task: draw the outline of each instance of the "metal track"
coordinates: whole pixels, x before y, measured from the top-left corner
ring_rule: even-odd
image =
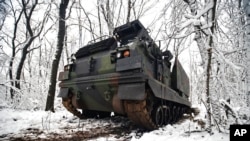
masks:
[[[150,115],[149,110],[147,107],[146,99],[142,101],[125,101],[124,104],[127,115],[129,118],[130,119],[137,124],[148,129],[156,129],[157,127],[153,122]],[[62,100],[62,103],[65,108],[74,115],[81,119],[84,118],[83,114],[74,107],[72,103],[72,99],[71,98],[67,98]]]
[[[151,117],[151,114],[147,106],[146,100],[142,100],[144,101],[126,101],[125,100],[124,105],[128,118],[137,124],[148,129],[152,130],[157,128],[156,124],[154,123]]]
[[[151,96],[150,91],[147,91],[147,97],[146,99],[142,101],[138,101],[126,100],[124,102],[124,107],[128,117],[131,120],[135,123],[150,130],[153,130],[161,126],[168,124],[177,122],[185,111],[185,106],[178,105],[169,101],[168,103],[164,102],[162,103],[158,103],[156,99]],[[157,108],[161,108],[162,107],[166,109],[164,110],[169,110],[162,114],[164,116],[160,118],[163,120],[160,123],[157,121],[156,112],[158,112]]]
[[[141,101],[127,100],[124,101],[124,105],[125,111],[129,119],[133,121],[135,123],[140,126],[148,129],[151,130],[155,129],[159,127],[154,121],[156,120],[152,118],[156,115],[152,114],[156,111],[154,104],[156,104],[154,100],[152,98],[151,100],[150,94],[147,94],[147,98],[146,99]],[[72,103],[72,98],[67,98],[62,100],[62,103],[66,109],[74,115],[81,119],[86,118],[81,112],[77,110],[77,109]],[[177,121],[183,112],[184,111],[176,110],[176,106],[175,104],[171,106],[168,106],[171,108],[171,112],[172,111],[168,118],[172,118],[172,120],[165,124],[172,123],[173,123]],[[181,109],[185,107],[179,107]]]
[[[151,130],[158,128],[158,126],[159,125],[155,124],[153,117],[155,116],[153,115],[155,108],[154,110],[155,101],[156,103],[154,96],[153,98],[152,91],[148,89],[146,91],[146,97],[145,99],[141,101],[127,100],[124,101],[124,107],[127,114],[128,118],[138,125],[140,126],[148,129]]]
[[[62,99],[62,103],[66,109],[74,115],[81,119],[85,118],[84,117],[83,114],[74,107],[72,103],[72,99],[70,98],[65,98],[67,99]]]

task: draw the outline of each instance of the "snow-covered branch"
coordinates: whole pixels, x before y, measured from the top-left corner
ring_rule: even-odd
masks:
[[[227,110],[231,111],[233,116],[234,116],[236,120],[236,124],[241,124],[239,120],[239,117],[237,113],[234,109],[228,102],[223,99],[220,99],[219,101],[221,105],[225,107]]]
[[[205,14],[214,7],[214,3],[213,2],[209,2],[211,3],[207,4],[205,8],[197,13],[196,15],[192,15],[188,14],[184,15],[185,18],[189,19],[180,26],[179,31],[180,31],[192,24],[195,26],[200,26],[205,29],[206,28],[208,28],[212,26],[212,24],[211,23],[207,24],[206,25],[202,17]]]

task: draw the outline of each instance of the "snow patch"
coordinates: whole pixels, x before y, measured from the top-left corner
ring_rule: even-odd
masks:
[[[67,111],[59,107],[56,107],[56,113],[47,112],[39,110],[26,110],[8,109],[6,108],[0,109],[0,120],[1,124],[0,129],[0,141],[3,136],[5,140],[8,136],[17,137],[22,137],[27,135],[33,137],[35,140],[37,137],[46,139],[47,138],[51,139],[52,136],[59,136],[63,138],[70,138],[75,135],[76,137],[80,133],[92,134],[96,132],[95,138],[89,138],[92,140],[102,141],[111,140],[121,140],[144,141],[186,141],[195,141],[199,140],[204,141],[229,141],[229,134],[217,132],[215,128],[212,136],[191,119],[186,119],[182,120],[175,124],[171,125],[170,124],[158,129],[153,131],[141,132],[136,129],[131,129],[120,128],[125,120],[112,121],[112,119],[101,120],[99,119],[90,119],[80,120],[75,117]],[[108,134],[110,133],[104,130],[112,128],[112,130],[116,130],[115,126],[121,129],[120,133]],[[204,117],[202,111],[196,118],[200,117],[200,118]],[[40,134],[33,135],[32,136],[32,132],[37,132]],[[85,137],[84,134],[81,136]]]

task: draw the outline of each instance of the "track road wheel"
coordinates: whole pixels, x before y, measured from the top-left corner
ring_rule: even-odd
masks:
[[[124,105],[128,118],[138,125],[139,125],[148,129],[151,130],[155,129],[161,126],[166,125],[170,122],[172,115],[171,117],[171,112],[170,108],[166,105],[162,104],[160,104],[157,102],[158,100],[151,94],[149,90],[147,91],[146,92],[147,96],[145,100],[139,101],[128,100],[124,101]]]
[[[178,113],[177,108],[177,106],[175,105],[173,105],[172,110],[173,117],[172,121],[174,124],[177,120]]]
[[[164,112],[162,106],[158,106],[158,108],[157,106],[154,112],[153,111],[154,122],[158,127],[162,126],[164,123]]]
[[[154,120],[153,120],[155,124],[159,127],[164,126],[162,125],[167,125],[170,121],[170,109],[165,105],[160,105],[156,107],[152,115]]]
[[[164,125],[166,125],[170,123],[171,116],[170,112],[170,108],[168,106],[164,105],[161,107],[163,108],[164,116]]]

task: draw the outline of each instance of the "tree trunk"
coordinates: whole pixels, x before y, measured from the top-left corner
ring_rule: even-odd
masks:
[[[13,54],[12,52],[12,56],[9,64],[9,78],[11,82],[10,82],[12,87],[14,86],[13,77],[13,70],[12,72],[14,57],[15,57],[15,50],[11,51],[14,52]],[[11,88],[10,89],[10,95],[12,100],[14,97],[14,92],[13,88]]]
[[[215,18],[216,6],[217,0],[208,0],[208,4],[213,4],[213,8],[208,12],[207,22],[208,24],[210,23],[213,25],[210,27],[211,35],[208,36],[208,43],[210,48],[208,50],[208,55],[207,72],[207,77],[206,88],[207,104],[208,110],[207,108],[208,122],[208,132],[212,133],[211,132],[212,128],[212,114],[211,100],[211,96],[212,94],[210,92],[210,75],[211,67],[212,61],[211,63],[212,55],[212,48],[214,48],[214,44],[213,37],[215,29]],[[216,120],[215,118],[214,120]]]
[[[101,1],[97,0],[97,8],[98,12],[97,10],[98,14],[98,20],[99,28],[99,32],[100,36],[99,34],[100,38],[102,35],[102,24],[101,19],[100,15],[101,17],[100,12],[100,2]],[[101,39],[102,39],[102,38],[101,37]]]
[[[30,51],[31,50],[28,50],[31,45],[36,38],[40,35],[43,30],[45,22],[46,17],[44,17],[44,20],[42,22],[41,28],[39,29],[37,34],[35,35],[34,36],[34,31],[36,27],[32,27],[32,19],[31,19],[33,12],[38,4],[38,0],[35,0],[30,9],[29,11],[28,4],[24,1],[26,0],[22,0],[22,7],[24,12],[23,12],[25,17],[26,23],[25,22],[26,26],[27,33],[28,33],[26,37],[28,41],[24,46],[22,50],[22,54],[21,59],[18,65],[16,73],[15,87],[18,89],[20,89],[20,82],[23,66],[26,59],[27,55]],[[27,13],[28,12],[30,13]]]
[[[194,26],[195,32],[196,33],[195,38],[196,41],[202,58],[202,63],[205,69],[206,66],[206,103],[208,119],[208,131],[211,132],[212,120],[212,109],[211,105],[210,80],[210,76],[212,60],[212,49],[214,46],[213,40],[213,36],[215,28],[215,18],[216,6],[217,0],[207,0],[206,3],[207,7],[209,5],[213,5],[213,8],[209,10],[206,14],[206,24],[210,25],[211,23],[211,27],[209,29],[210,31],[208,35],[205,34],[205,41],[208,46],[207,48],[206,47],[203,42],[204,42],[204,39],[202,39],[202,32],[200,31],[204,31],[200,28],[200,25],[196,26]],[[183,0],[189,5],[192,15],[194,16],[198,15],[197,14],[196,0]],[[204,65],[205,61],[207,61],[207,66]],[[206,56],[205,52],[207,50],[207,54]]]
[[[102,13],[106,22],[108,27],[109,35],[112,35],[114,28],[113,20],[113,16],[111,12],[112,12],[110,6],[110,2],[111,1],[107,0],[105,5],[106,7],[105,9],[103,4],[100,5],[100,7],[102,11]]]
[[[128,0],[128,6],[127,19],[126,23],[127,21],[127,23],[130,22],[130,17],[131,13],[130,15],[131,11],[131,0]]]
[[[247,67],[247,98],[248,100],[246,101],[250,102],[250,75],[250,0],[243,0],[243,4],[244,10],[246,16],[245,29],[246,29],[245,32],[246,36],[245,37],[245,42],[244,47],[246,48],[247,52],[247,65],[246,63]]]
[[[10,91],[11,99],[13,99],[15,95],[14,92],[13,88],[12,87],[14,87],[15,83],[14,85],[13,74],[13,64],[16,53],[16,47],[15,42],[17,34],[18,25],[22,15],[24,11],[24,9],[22,9],[22,10],[19,14],[17,18],[15,17],[14,32],[13,31],[12,46],[12,54],[9,65],[9,78],[11,82],[11,86]],[[16,17],[16,13],[14,13],[14,17],[15,15]]]
[[[202,39],[201,30],[200,26],[194,26],[195,33],[195,37],[194,39],[197,43],[197,45],[199,49],[199,51],[201,55],[202,65],[205,66],[205,62],[207,59],[206,51],[204,41]],[[191,13],[193,16],[197,16],[196,15],[198,12],[196,0],[184,0],[189,6]]]
[[[211,97],[210,90],[210,78],[211,64],[212,52],[212,48],[209,48],[208,51],[208,57],[207,70],[206,87],[206,101],[207,107],[208,123],[208,131],[211,132],[212,121],[211,104],[211,99],[210,95]]]
[[[59,29],[57,39],[58,37],[56,53],[55,56],[55,58],[52,63],[51,75],[50,79],[50,83],[48,92],[46,105],[45,110],[46,111],[50,110],[50,111],[54,112],[54,101],[56,86],[56,81],[58,68],[64,43],[65,29],[65,17],[67,6],[69,2],[69,0],[61,0],[61,2],[59,10]]]
[[[20,83],[21,75],[24,63],[26,59],[26,57],[28,53],[28,49],[32,43],[35,38],[32,37],[24,47],[22,51],[22,56],[17,69],[16,74],[15,87],[18,89],[20,89]]]

